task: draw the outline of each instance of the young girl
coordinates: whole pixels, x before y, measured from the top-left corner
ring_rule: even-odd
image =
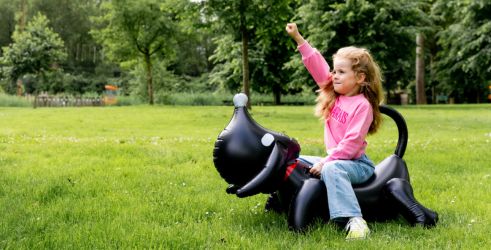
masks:
[[[324,157],[300,156],[305,160],[313,164],[310,173],[320,177],[325,184],[327,189],[330,219],[338,223],[347,223],[345,227],[347,234],[346,240],[367,238],[370,231],[365,221],[362,217],[361,210],[351,184],[365,183],[374,173],[374,165],[365,154],[366,143],[365,138],[368,134],[375,133],[381,123],[381,116],[378,106],[382,100],[381,74],[378,66],[366,49],[351,47],[340,48],[333,56],[334,71],[330,72],[330,67],[320,53],[309,44],[300,34],[295,23],[288,23],[285,30],[297,43],[304,64],[319,86],[316,109],[316,114],[324,120],[324,139],[328,156]]]

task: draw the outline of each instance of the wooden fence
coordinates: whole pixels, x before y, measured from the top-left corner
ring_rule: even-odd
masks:
[[[34,108],[41,107],[72,107],[93,106],[104,106],[104,99],[101,97],[56,97],[44,95],[35,96],[33,103]]]

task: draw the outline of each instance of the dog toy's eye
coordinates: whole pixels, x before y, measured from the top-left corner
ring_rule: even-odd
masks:
[[[274,140],[274,136],[272,134],[268,133],[266,133],[261,139],[261,141],[262,145],[266,147],[270,146],[273,142]]]
[[[240,94],[236,94],[233,98],[234,106],[237,107],[242,107],[246,106],[248,99],[247,95],[246,95],[243,93],[238,93]]]

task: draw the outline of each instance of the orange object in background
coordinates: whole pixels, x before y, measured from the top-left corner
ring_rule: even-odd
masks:
[[[105,89],[104,96],[103,100],[105,105],[113,105],[117,103],[117,95],[118,87],[114,85],[105,85]]]

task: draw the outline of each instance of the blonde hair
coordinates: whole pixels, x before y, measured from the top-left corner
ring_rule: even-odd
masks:
[[[377,63],[373,59],[368,50],[351,46],[339,49],[333,56],[333,59],[340,58],[344,58],[350,60],[352,63],[352,69],[357,76],[362,72],[365,76],[365,82],[361,84],[360,91],[371,104],[373,111],[373,120],[367,133],[372,134],[378,130],[382,120],[379,106],[383,101],[382,78],[380,69]],[[330,113],[334,105],[336,98],[339,94],[334,91],[334,87],[331,81],[331,83],[325,85],[318,90],[318,96],[316,99],[317,103],[315,109],[315,114],[323,119],[330,119]]]

